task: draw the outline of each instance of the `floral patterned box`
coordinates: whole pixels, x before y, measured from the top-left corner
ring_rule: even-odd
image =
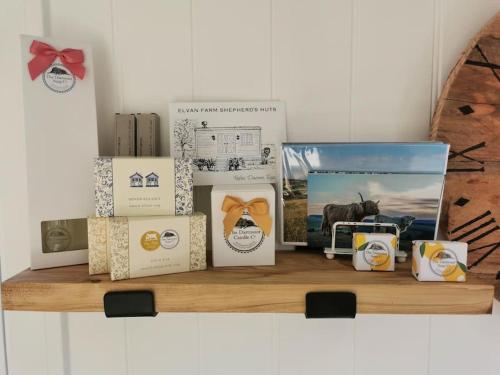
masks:
[[[141,277],[201,270],[206,269],[206,215],[198,212],[192,215],[172,216],[127,217],[89,218],[89,270],[90,274],[110,272],[112,280],[118,280]]]
[[[96,159],[94,172],[95,184],[96,217],[125,216],[179,215],[190,215],[193,211],[193,178],[192,161],[188,159],[177,159],[165,157],[102,157]]]
[[[466,281],[467,263],[468,244],[464,242],[450,241],[414,241],[413,245],[412,268],[412,273],[418,281],[447,281],[462,282]]]

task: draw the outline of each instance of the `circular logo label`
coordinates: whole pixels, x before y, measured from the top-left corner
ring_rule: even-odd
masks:
[[[446,276],[450,275],[455,271],[458,266],[458,261],[456,257],[455,253],[447,249],[437,249],[431,256],[429,260],[430,264],[430,268],[432,272],[439,276]]]
[[[70,232],[66,229],[62,227],[51,228],[46,234],[45,239],[46,246],[50,251],[55,252],[63,251],[67,250],[71,242],[71,236]]]
[[[42,79],[46,87],[55,92],[60,93],[64,93],[70,91],[75,85],[76,81],[75,76],[63,65],[58,63],[54,63],[42,74]]]
[[[378,241],[370,241],[367,246],[363,252],[363,255],[367,263],[373,266],[380,266],[386,263],[390,259],[389,250],[386,244],[382,242]]]
[[[142,235],[141,238],[141,245],[143,249],[149,251],[153,251],[159,248],[160,246],[160,235],[158,232],[154,231],[148,231]]]
[[[179,241],[179,236],[177,232],[173,230],[166,230],[161,233],[160,242],[162,247],[166,249],[171,249],[177,246],[177,245]]]
[[[239,220],[238,220],[233,229],[226,239],[226,243],[235,251],[241,253],[248,253],[256,250],[261,245],[264,240],[264,233],[254,222],[247,212],[245,211]]]

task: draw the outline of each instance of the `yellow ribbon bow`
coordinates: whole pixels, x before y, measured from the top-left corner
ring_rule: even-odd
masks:
[[[272,220],[269,214],[269,206],[267,200],[263,198],[256,198],[246,202],[237,197],[231,196],[226,196],[222,204],[222,211],[226,213],[226,215],[223,221],[224,227],[224,234],[226,238],[232,231],[235,225],[242,215],[245,209],[255,222],[263,231],[265,235],[269,236],[272,226]]]

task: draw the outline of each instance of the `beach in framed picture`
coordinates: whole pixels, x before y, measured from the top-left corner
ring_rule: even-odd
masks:
[[[400,231],[400,250],[410,250],[413,240],[431,240],[435,238],[437,231],[444,180],[444,176],[439,174],[425,174],[338,172],[311,172],[308,176],[307,231],[308,246],[312,248],[323,248],[331,246],[332,238],[332,225],[340,221],[397,224]],[[346,237],[343,242],[350,241],[352,233],[340,233],[336,234]]]
[[[283,143],[281,151],[282,166],[281,175],[280,194],[282,198],[280,209],[282,236],[282,244],[307,246],[307,220],[308,174],[312,171],[340,171],[382,173],[433,174],[444,176],[446,172],[449,145],[438,142],[417,142],[413,143]]]

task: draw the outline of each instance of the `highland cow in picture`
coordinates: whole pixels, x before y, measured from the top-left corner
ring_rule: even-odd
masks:
[[[375,202],[371,200],[365,201],[361,193],[358,193],[361,199],[361,202],[342,205],[338,204],[327,204],[323,209],[323,216],[321,226],[322,233],[326,236],[331,236],[331,232],[333,224],[344,221],[353,222],[361,222],[366,217],[379,214],[379,209],[378,207],[379,201]]]

